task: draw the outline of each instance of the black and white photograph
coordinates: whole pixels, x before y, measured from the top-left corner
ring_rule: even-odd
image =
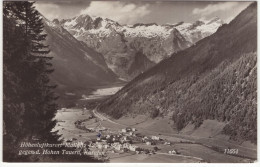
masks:
[[[2,135],[1,151],[3,163],[24,162],[36,163],[40,162],[59,163],[153,163],[159,164],[172,163],[235,163],[254,164],[258,162],[257,143],[257,1],[188,1],[130,0],[114,1],[54,0],[14,1],[4,0],[2,4],[2,100]]]

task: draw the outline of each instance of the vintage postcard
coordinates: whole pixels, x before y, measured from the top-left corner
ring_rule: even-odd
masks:
[[[2,1],[3,35],[3,69],[3,128],[3,139],[2,154],[4,163],[17,162],[132,163],[257,163],[257,157],[257,1],[118,1],[43,0],[39,1]]]

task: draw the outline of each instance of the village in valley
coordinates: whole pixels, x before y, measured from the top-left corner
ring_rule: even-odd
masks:
[[[80,120],[76,121],[75,124],[76,127],[90,133],[97,133],[96,137],[89,141],[84,142],[87,146],[83,151],[83,153],[93,153],[93,156],[99,159],[108,159],[117,155],[125,154],[127,153],[131,155],[136,154],[142,154],[151,155],[160,152],[160,146],[171,146],[171,143],[163,139],[158,136],[145,136],[138,132],[138,129],[131,127],[122,128],[121,130],[114,131],[104,127],[100,124],[95,127],[89,127],[85,125],[85,121],[94,119],[98,123],[97,119],[94,115],[90,115],[88,119]],[[167,154],[179,154],[179,152],[173,149],[172,149],[167,152]],[[76,139],[75,138],[67,140],[67,142],[71,142]],[[97,154],[102,153],[103,154]]]
[[[85,132],[74,136],[70,138],[64,138],[64,142],[68,143],[79,142],[84,142],[85,148],[79,148],[83,154],[88,155],[100,160],[107,161],[111,159],[121,157],[121,156],[142,155],[150,156],[155,154],[168,155],[177,155],[181,154],[177,150],[173,148],[173,143],[164,139],[160,137],[160,134],[156,135],[151,135],[143,134],[143,131],[139,131],[136,127],[130,126],[126,126],[121,129],[122,125],[117,126],[115,122],[105,125],[110,125],[105,127],[103,124],[108,123],[108,120],[104,120],[105,117],[101,117],[101,114],[91,112],[83,109],[83,111],[80,117],[85,118],[74,121],[75,128]],[[66,112],[66,108],[61,111],[58,111],[62,114],[69,113],[71,112]],[[58,122],[58,127],[65,122],[60,120]],[[87,139],[86,137],[85,140],[83,135],[87,135]],[[113,128],[111,125],[115,126],[118,128]],[[64,131],[64,128],[60,129]],[[78,138],[78,136],[82,138]]]
[[[250,159],[245,158],[232,155],[227,155],[223,153],[222,148],[215,146],[221,143],[208,137],[204,139],[202,144],[202,140],[189,137],[177,132],[171,132],[175,129],[170,129],[169,118],[168,117],[152,119],[140,116],[136,117],[132,116],[125,117],[118,120],[110,119],[110,117],[104,114],[99,113],[94,109],[87,109],[78,107],[80,108],[65,108],[58,110],[56,117],[57,123],[56,127],[52,130],[58,131],[65,144],[75,144],[79,143],[81,147],[76,147],[76,151],[80,151],[80,155],[86,155],[98,160],[106,162],[163,162],[167,163],[176,162],[214,162],[219,160],[213,158],[217,156],[229,162],[230,161],[234,162],[251,161]],[[240,147],[240,151],[247,151]]]

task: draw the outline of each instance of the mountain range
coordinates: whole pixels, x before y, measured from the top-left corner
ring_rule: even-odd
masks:
[[[85,14],[70,19],[56,20],[58,19],[53,20],[53,23],[60,25],[73,35],[76,39],[85,43],[88,47],[93,49],[104,56],[105,61],[108,67],[121,79],[129,81],[141,73],[145,71],[164,59],[170,57],[170,55],[184,49],[189,47],[198,41],[214,33],[223,23],[223,21],[217,17],[215,17],[208,21],[202,20],[197,21],[194,23],[186,23],[182,22],[175,24],[156,25],[156,23],[144,24],[140,23],[132,25],[121,25],[115,21],[106,18],[96,17],[92,17]]]

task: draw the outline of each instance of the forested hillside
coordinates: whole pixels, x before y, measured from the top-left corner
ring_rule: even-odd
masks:
[[[240,139],[256,142],[257,127],[256,116],[257,112],[256,108],[257,94],[256,68],[257,28],[257,4],[253,3],[248,8],[243,11],[231,22],[220,27],[216,33],[200,41],[193,46],[187,49],[174,54],[146,72],[138,76],[115,95],[98,107],[100,111],[111,115],[115,118],[119,118],[124,115],[134,115],[144,113],[152,117],[167,115],[171,115],[175,126],[179,131],[189,123],[193,123],[198,128],[205,119],[212,119],[226,122],[227,124],[222,132],[229,135],[235,140]]]

